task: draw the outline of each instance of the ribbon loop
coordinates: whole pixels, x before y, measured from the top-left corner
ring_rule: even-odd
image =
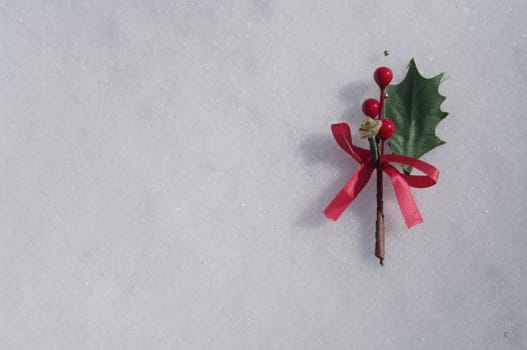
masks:
[[[406,180],[411,187],[421,188],[430,187],[436,184],[438,179],[439,174],[439,170],[431,165],[423,161],[413,158],[401,155],[391,154],[393,155],[383,155],[383,160],[389,162],[394,162],[407,165],[419,170],[426,175],[417,175],[401,174]]]
[[[339,123],[337,124],[332,124],[331,129],[334,137],[338,145],[354,158],[357,162],[361,164],[366,162],[371,156],[371,154],[369,150],[358,147],[352,144],[351,130],[348,124],[344,123]]]

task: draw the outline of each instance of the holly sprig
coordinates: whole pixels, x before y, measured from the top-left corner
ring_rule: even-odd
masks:
[[[362,105],[362,110],[366,117],[359,130],[362,138],[368,138],[373,161],[376,168],[377,178],[377,209],[375,254],[379,259],[382,266],[385,257],[384,242],[383,185],[382,159],[385,149],[385,142],[387,142],[394,154],[401,155],[417,159],[445,142],[436,136],[435,131],[439,122],[449,115],[439,107],[446,98],[437,91],[443,77],[442,73],[430,78],[425,78],[419,73],[414,58],[409,62],[407,74],[401,83],[396,85],[389,85],[393,78],[393,73],[389,67],[378,67],[374,73],[374,79],[380,89],[380,96],[379,100],[372,98],[366,99]],[[412,168],[403,164],[403,169],[406,174],[410,173]]]

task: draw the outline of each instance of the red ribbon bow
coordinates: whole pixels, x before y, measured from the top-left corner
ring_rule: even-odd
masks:
[[[439,170],[426,162],[413,158],[405,156],[404,155],[382,155],[379,160],[381,170],[389,176],[403,216],[408,227],[411,227],[423,221],[409,187],[423,188],[432,186],[436,184],[439,174]],[[367,183],[375,167],[370,150],[364,149],[353,145],[351,136],[350,127],[345,123],[340,123],[331,125],[332,132],[336,141],[342,149],[352,156],[360,165],[360,167],[326,208],[323,213],[329,218],[336,221],[344,211],[351,203],[361,191]],[[396,168],[389,164],[389,162],[394,162],[408,165],[419,170],[426,175],[413,175],[401,174]]]

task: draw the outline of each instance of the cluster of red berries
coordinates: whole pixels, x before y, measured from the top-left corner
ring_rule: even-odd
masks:
[[[362,110],[365,115],[375,119],[377,117],[383,123],[376,136],[383,141],[391,137],[395,131],[394,123],[390,119],[382,118],[381,115],[384,103],[384,91],[393,78],[393,74],[390,68],[386,67],[378,67],[374,73],[374,79],[381,91],[381,102],[373,98],[370,98],[364,101],[362,105]]]

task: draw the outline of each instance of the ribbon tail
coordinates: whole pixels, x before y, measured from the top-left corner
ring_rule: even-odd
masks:
[[[397,171],[393,166],[384,163],[382,169],[389,177],[393,185],[394,191],[402,214],[408,228],[409,228],[423,222],[423,220],[410,190],[410,188],[404,176]]]
[[[362,164],[355,174],[350,179],[336,196],[329,204],[324,211],[324,214],[330,219],[336,221],[362,190],[371,176],[373,169]]]

